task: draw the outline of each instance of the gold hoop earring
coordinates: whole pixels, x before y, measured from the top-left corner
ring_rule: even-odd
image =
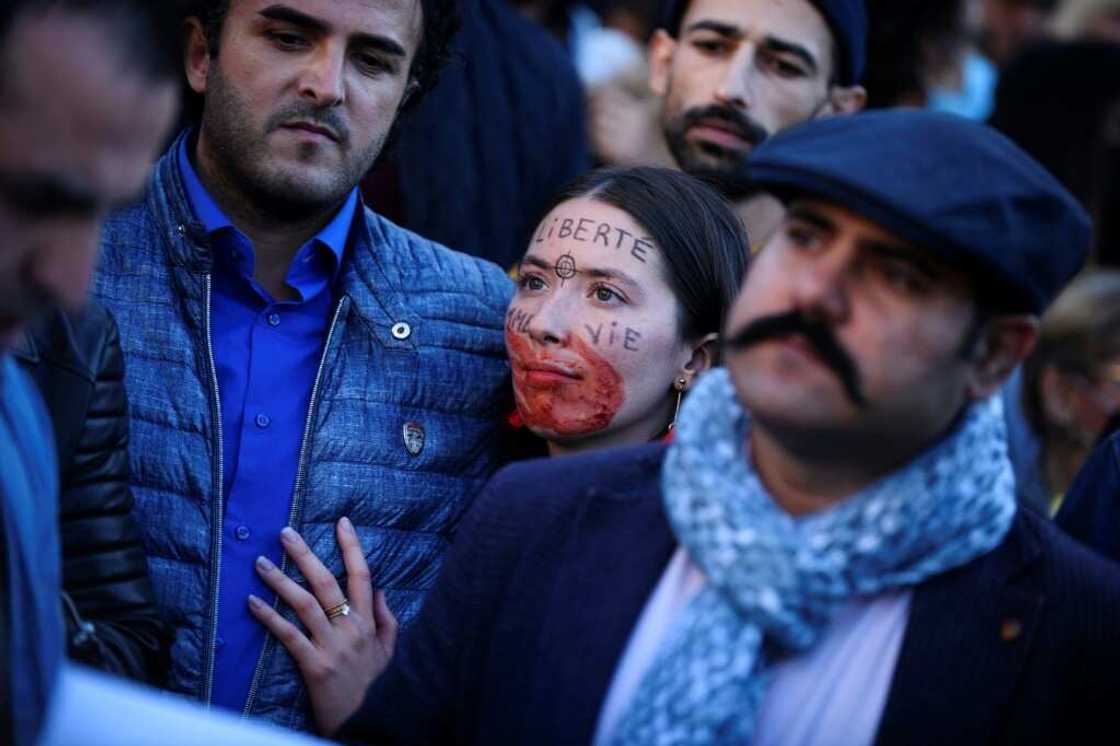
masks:
[[[680,377],[673,382],[673,387],[676,391],[676,399],[674,413],[673,417],[666,432],[670,432],[674,429],[676,420],[678,416],[684,391],[686,390],[688,382],[686,378]]]

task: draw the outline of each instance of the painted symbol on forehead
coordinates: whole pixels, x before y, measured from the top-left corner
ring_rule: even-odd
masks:
[[[577,335],[573,335],[570,344],[557,354],[533,344],[525,337],[507,329],[506,341],[511,363],[516,404],[523,422],[546,437],[571,437],[591,434],[609,426],[625,401],[625,385],[622,377],[609,362]],[[571,376],[549,374],[558,367],[572,372]]]
[[[577,273],[576,263],[571,254],[567,253],[559,257],[554,268],[554,272],[563,284],[567,280],[573,278]]]

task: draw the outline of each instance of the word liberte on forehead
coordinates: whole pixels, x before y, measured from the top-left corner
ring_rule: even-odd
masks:
[[[564,218],[554,217],[547,225],[542,224],[533,243],[541,243],[550,238],[569,239],[585,243],[601,244],[605,247],[627,252],[634,258],[643,263],[647,263],[647,255],[654,247],[653,241],[648,237],[641,237],[609,223],[589,218]]]

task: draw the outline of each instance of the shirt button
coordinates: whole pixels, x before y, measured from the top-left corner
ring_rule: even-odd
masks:
[[[267,317],[267,322],[270,326],[275,327],[279,326],[281,321],[279,313],[272,312]]]
[[[270,417],[265,414],[261,413],[255,417],[255,422],[258,427],[262,429],[265,429],[269,427],[271,423]]]
[[[409,324],[405,322],[398,322],[392,327],[391,332],[393,337],[398,340],[405,340],[409,338],[412,330]]]
[[[243,525],[236,527],[235,534],[238,540],[244,541],[250,537],[250,530],[246,526]]]

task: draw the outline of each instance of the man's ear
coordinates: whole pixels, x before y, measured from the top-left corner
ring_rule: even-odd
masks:
[[[207,79],[211,58],[205,30],[201,20],[197,17],[187,17],[183,24],[184,44],[184,59],[185,73],[189,86],[194,92],[201,95],[205,93]]]
[[[680,376],[686,379],[686,388],[691,388],[697,378],[702,374],[712,368],[715,364],[719,341],[719,335],[715,333],[709,333],[694,343],[691,356],[682,369]]]
[[[649,43],[650,90],[658,97],[664,97],[668,91],[673,57],[679,43],[663,29],[659,29],[654,32]]]
[[[1036,316],[1023,314],[1019,315],[997,315],[987,321],[968,362],[971,367],[967,383],[967,394],[974,400],[984,399],[993,394],[1007,379],[1018,365],[1029,355],[1037,340],[1039,320]]]
[[[867,100],[867,92],[862,86],[856,85],[847,87],[835,85],[830,87],[827,105],[821,111],[820,116],[831,116],[853,114],[859,112],[865,107]]]

